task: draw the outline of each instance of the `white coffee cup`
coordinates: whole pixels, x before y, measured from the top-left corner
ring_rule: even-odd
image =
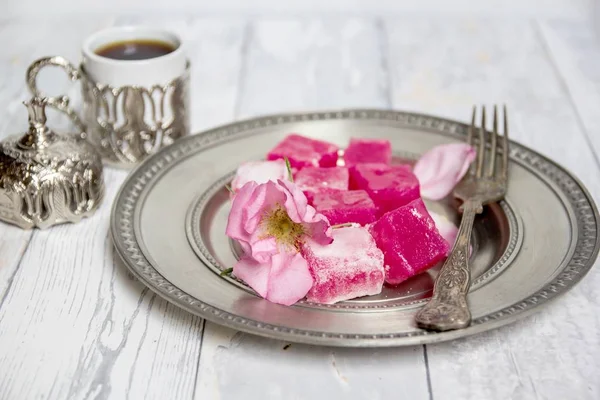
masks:
[[[189,134],[189,79],[190,65],[186,57],[185,46],[176,34],[157,28],[136,26],[110,28],[95,33],[84,40],[82,47],[82,60],[78,68],[60,56],[42,58],[31,64],[27,72],[27,82],[33,96],[44,97],[37,88],[37,75],[44,66],[58,66],[64,69],[71,80],[80,80],[82,89],[83,105],[81,117],[69,105],[69,100],[67,96],[51,97],[47,96],[49,105],[67,113],[85,133],[87,137],[108,164],[123,167],[134,166],[151,154],[181,137]],[[142,42],[158,42],[167,45],[172,51],[150,58],[129,60],[113,58],[105,55],[102,50],[115,44]]]
[[[150,27],[115,27],[96,32],[86,39],[82,48],[82,65],[89,77],[96,82],[116,87],[127,86],[151,86],[157,84],[164,84],[179,77],[185,72],[187,60],[183,43],[176,35],[170,32]],[[98,55],[96,52],[108,44],[127,42],[136,40],[148,40],[166,43],[175,49],[171,52],[159,57],[140,60],[118,60]]]

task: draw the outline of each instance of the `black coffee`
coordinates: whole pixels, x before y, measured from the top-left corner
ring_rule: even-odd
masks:
[[[135,40],[110,43],[101,47],[95,51],[96,54],[107,58],[118,60],[142,60],[154,58],[166,55],[176,50],[176,47],[169,43],[156,40],[147,40],[140,39]]]

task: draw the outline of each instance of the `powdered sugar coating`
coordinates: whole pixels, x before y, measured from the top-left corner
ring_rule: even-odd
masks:
[[[326,216],[332,225],[347,223],[357,223],[361,225],[365,225],[374,222],[377,218],[378,209],[365,190],[357,190],[356,191],[308,193],[307,196],[311,205],[319,212]]]
[[[352,138],[344,153],[345,166],[352,166],[357,164],[372,163],[378,163],[388,165],[391,163],[392,155],[391,143],[387,140],[381,139],[366,139]]]
[[[278,179],[286,180],[288,173],[284,160],[276,160],[272,161],[252,161],[241,164],[238,168],[231,185],[234,192],[237,192],[242,186],[248,182],[253,181],[259,184],[265,183],[269,181],[277,182]]]
[[[347,191],[349,186],[349,170],[345,167],[331,167],[327,168],[317,167],[306,167],[296,173],[295,178],[295,182],[302,191],[307,192],[336,191]]]
[[[308,166],[319,167],[332,167],[336,166],[338,155],[338,146],[324,141],[313,139],[296,134],[290,134],[283,140],[276,145],[267,155],[267,160],[272,160],[288,158],[292,167],[299,170]]]
[[[370,227],[370,231],[378,246],[383,252],[385,259],[386,282],[392,284],[398,284],[434,266],[447,256],[450,248],[448,242],[439,234],[434,221],[429,214],[422,200],[419,198],[404,206],[385,214],[374,224]]]
[[[383,253],[377,247],[372,237],[366,228],[360,227],[348,227],[333,230],[333,243],[329,245],[321,245],[309,240],[304,245],[302,251],[304,256],[308,263],[314,282],[306,297],[308,301],[325,304],[330,304],[363,296],[380,294],[384,280]]]

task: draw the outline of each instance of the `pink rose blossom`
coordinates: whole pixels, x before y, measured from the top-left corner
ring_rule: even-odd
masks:
[[[233,269],[233,273],[249,285],[260,295],[270,301],[286,305],[291,305],[304,297],[314,282],[306,262],[299,252],[299,248],[304,238],[308,237],[321,244],[328,244],[332,242],[331,227],[326,217],[317,213],[313,207],[309,205],[303,192],[294,183],[280,179],[260,184],[251,181],[242,186],[234,198],[226,230],[228,236],[238,241],[246,253]]]
[[[475,150],[469,145],[461,143],[436,146],[421,156],[412,170],[419,180],[421,196],[433,200],[439,200],[447,196],[464,176],[475,158],[476,154]]]

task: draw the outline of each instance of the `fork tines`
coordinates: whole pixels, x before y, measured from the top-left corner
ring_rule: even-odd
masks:
[[[484,176],[491,177],[495,175],[497,166],[496,155],[502,153],[501,170],[499,178],[506,180],[508,173],[508,148],[509,144],[508,137],[508,123],[506,106],[503,106],[503,136],[498,133],[498,113],[496,104],[493,109],[492,132],[488,131],[486,127],[486,111],[485,106],[481,106],[481,123],[478,128],[476,123],[477,107],[473,106],[472,120],[468,132],[467,142],[476,149],[477,157],[471,168],[470,172],[479,178]],[[486,170],[484,163],[485,159],[489,159],[488,165]],[[490,136],[488,146],[487,144],[486,136]],[[478,131],[478,138],[475,138],[475,131]],[[499,140],[502,144],[500,149],[498,145]],[[486,152],[489,152],[489,157],[486,157]]]

